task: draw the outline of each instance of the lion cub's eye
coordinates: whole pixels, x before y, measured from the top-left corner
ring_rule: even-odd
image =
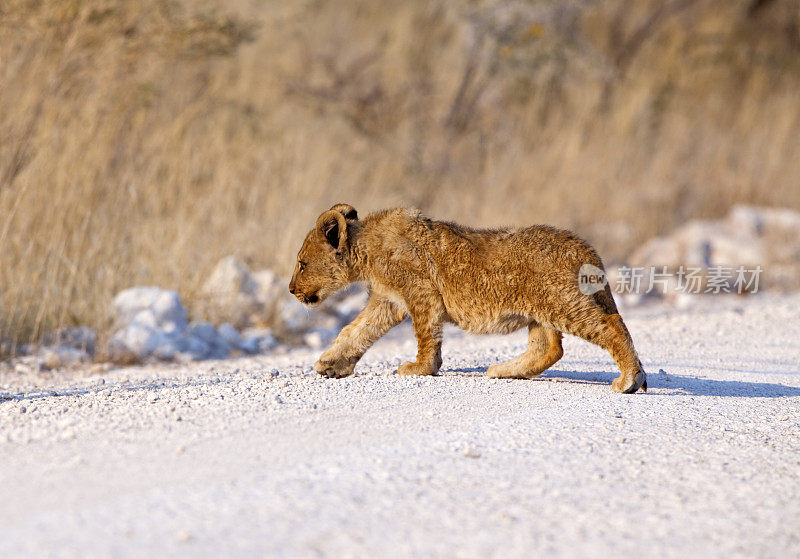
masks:
[[[298,261],[299,271],[303,271],[305,269],[306,263],[302,261]]]

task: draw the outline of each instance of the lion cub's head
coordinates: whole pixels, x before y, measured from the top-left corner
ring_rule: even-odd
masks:
[[[295,268],[289,286],[289,290],[302,304],[315,305],[349,283],[349,265],[346,258],[349,246],[349,230],[358,219],[356,209],[347,204],[336,204],[329,210],[320,215],[314,228],[308,234],[298,254]]]

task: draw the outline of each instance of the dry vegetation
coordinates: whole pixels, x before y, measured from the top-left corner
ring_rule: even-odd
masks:
[[[734,202],[800,207],[800,11],[795,0],[423,1],[346,1],[3,0],[0,9],[0,335],[24,341],[62,324],[107,325],[109,301],[117,290],[140,283],[176,288],[195,309],[199,282],[221,256],[235,253],[251,264],[288,272],[299,240],[320,210],[338,201],[348,201],[363,211],[396,204],[416,204],[434,216],[491,225],[545,222],[571,227],[593,240],[610,259],[620,259],[643,240],[689,218],[721,215]]]

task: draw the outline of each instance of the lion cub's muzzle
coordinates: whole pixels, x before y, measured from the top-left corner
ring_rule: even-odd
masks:
[[[319,297],[316,293],[308,295],[291,287],[290,288],[290,293],[296,297],[300,302],[306,305],[311,305],[315,304],[319,302]]]

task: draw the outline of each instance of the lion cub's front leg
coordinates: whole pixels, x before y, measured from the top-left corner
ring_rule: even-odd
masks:
[[[348,355],[344,348],[334,346],[323,353],[314,365],[315,370],[321,375],[328,378],[342,378],[353,374],[354,368],[360,357],[355,355]]]
[[[383,298],[373,295],[364,310],[348,325],[338,335],[331,348],[324,352],[314,366],[315,370],[321,375],[330,378],[341,378],[353,374],[355,365],[371,345],[405,318],[405,312],[396,305]]]
[[[443,323],[442,316],[442,310],[435,306],[410,309],[415,336],[418,344],[417,362],[404,362],[398,368],[398,374],[406,376],[411,375],[432,375],[437,373],[442,363],[441,351]]]

